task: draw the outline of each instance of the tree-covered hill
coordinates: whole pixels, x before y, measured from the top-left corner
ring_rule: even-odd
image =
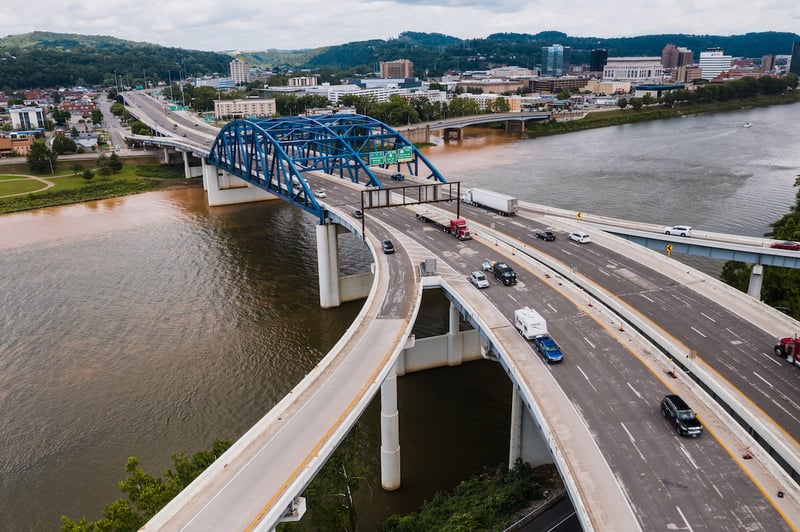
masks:
[[[370,73],[376,71],[380,61],[407,59],[413,61],[416,76],[437,76],[449,70],[481,70],[497,66],[510,65],[532,68],[541,64],[541,50],[544,45],[560,44],[573,47],[572,64],[588,64],[591,49],[606,48],[610,57],[629,56],[660,56],[663,47],[669,43],[693,49],[697,61],[700,52],[709,47],[719,47],[734,57],[758,58],[767,54],[790,54],[793,41],[800,41],[800,34],[784,32],[764,32],[725,36],[670,34],[617,38],[575,37],[554,30],[534,34],[502,33],[489,35],[485,38],[466,40],[438,33],[403,32],[396,38],[386,40],[376,39],[306,50],[273,50],[227,53],[217,53],[161,47],[153,44],[128,41],[111,37],[37,32],[0,38],[0,84],[3,89],[103,84],[112,85],[115,72],[130,84],[140,83],[145,75],[149,80],[166,81],[171,74],[174,81],[183,70],[194,76],[216,73],[227,74],[231,56],[242,57],[251,64],[284,72],[301,69],[325,69],[345,73]]]
[[[229,70],[230,56],[226,54],[164,47],[148,43],[128,41],[112,37],[38,32],[10,36],[0,39],[0,86],[3,90],[105,84],[112,87],[115,73],[128,83],[141,83],[144,76],[149,80],[167,81],[170,75],[176,80],[184,69],[191,75],[209,74],[215,72],[226,74]]]

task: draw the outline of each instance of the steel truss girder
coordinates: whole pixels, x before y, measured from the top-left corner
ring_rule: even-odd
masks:
[[[207,162],[310,212],[324,221],[326,214],[311,192],[310,186],[302,176],[303,172],[320,171],[359,183],[362,173],[366,178],[364,183],[382,187],[367,163],[369,152],[394,150],[404,147],[412,147],[412,161],[397,164],[398,171],[404,163],[409,173],[417,176],[421,162],[431,172],[425,177],[447,182],[443,177],[412,144],[396,131],[381,122],[366,116],[354,114],[331,114],[311,117],[303,116],[233,121],[222,128],[211,147]]]

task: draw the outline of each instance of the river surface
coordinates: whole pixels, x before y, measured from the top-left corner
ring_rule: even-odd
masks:
[[[186,188],[0,217],[0,530],[58,530],[60,516],[99,518],[101,506],[117,498],[126,458],[137,455],[146,470],[156,475],[171,464],[171,452],[207,449],[215,438],[236,439],[281,399],[331,348],[361,308],[361,301],[324,311],[318,305],[314,219],[280,201],[209,209],[201,189]],[[462,143],[440,142],[424,152],[449,180],[501,190],[536,203],[667,225],[683,223],[704,229],[760,236],[794,204],[794,182],[800,171],[800,104],[616,127],[535,139],[475,128]],[[362,418],[370,472],[357,496],[357,509],[364,530],[374,529],[383,517],[412,510],[438,490],[449,489],[483,465],[492,467],[506,460],[511,387],[497,364],[481,362],[399,378],[403,487],[393,494],[381,491],[379,477],[379,405],[373,403]],[[418,335],[437,334],[446,324],[446,301],[430,295]],[[344,272],[367,271],[370,258],[355,238],[340,238]]]

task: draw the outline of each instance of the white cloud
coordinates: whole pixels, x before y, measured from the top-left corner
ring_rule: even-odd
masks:
[[[239,0],[225,4],[216,0],[83,0],[39,0],[35,12],[47,16],[33,16],[29,10],[12,9],[6,4],[0,10],[5,35],[24,33],[36,30],[110,36],[168,46],[215,51],[229,50],[300,49],[364,40],[393,38],[405,31],[441,33],[461,38],[479,38],[502,32],[529,33],[552,30],[583,37],[619,37],[649,34],[677,33],[729,35],[758,31],[796,31],[800,26],[800,4],[795,0],[756,0],[752,2],[716,0],[698,3],[681,0],[655,0],[639,3],[611,0],[601,3],[589,0],[576,0],[572,3],[516,0],[342,0],[336,3],[325,0],[294,0],[279,3],[260,0]]]

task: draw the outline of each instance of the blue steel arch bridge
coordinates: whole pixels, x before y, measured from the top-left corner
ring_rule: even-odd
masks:
[[[211,146],[207,162],[249,183],[273,194],[324,220],[326,215],[303,176],[304,172],[321,171],[367,185],[383,188],[371,168],[406,170],[406,173],[446,183],[445,179],[415,146],[394,129],[379,121],[367,116],[355,114],[332,114],[317,116],[297,116],[233,121],[222,128]]]

